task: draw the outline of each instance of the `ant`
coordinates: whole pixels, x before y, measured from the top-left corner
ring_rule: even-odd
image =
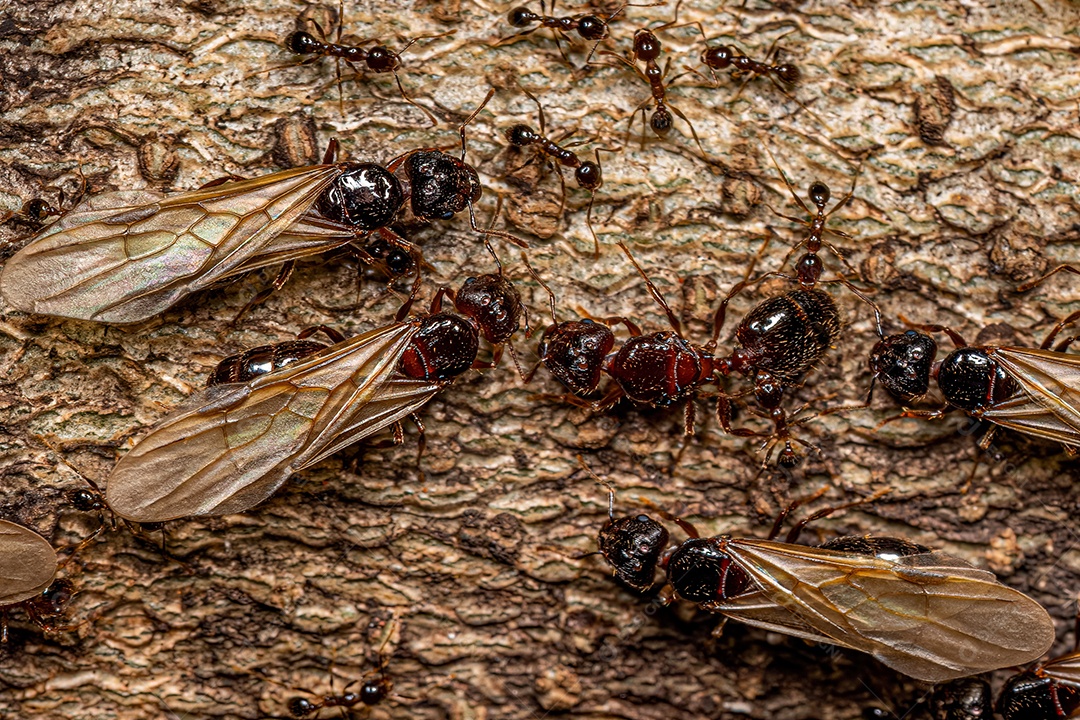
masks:
[[[695,412],[692,396],[703,385],[712,381],[716,361],[708,349],[690,343],[683,338],[681,324],[659,290],[649,278],[623,241],[616,242],[645,282],[649,292],[665,313],[672,330],[644,334],[636,324],[627,318],[615,317],[596,322],[591,320],[558,322],[555,314],[553,293],[546,284],[553,322],[544,332],[538,351],[541,361],[548,370],[575,394],[563,396],[567,402],[599,412],[611,407],[623,397],[640,404],[663,408],[685,400],[685,436],[694,434]],[[591,402],[578,397],[596,391],[602,372],[609,374],[614,382],[600,400]],[[614,345],[614,336],[609,326],[623,323],[631,335],[616,352],[609,354]]]
[[[644,123],[647,116],[649,103],[655,104],[655,108],[647,123],[660,139],[666,138],[673,126],[673,113],[687,123],[696,143],[703,155],[707,156],[693,125],[681,110],[667,101],[666,90],[664,80],[670,67],[670,57],[662,70],[657,62],[663,47],[654,32],[671,27],[677,22],[678,6],[676,6],[676,18],[670,22],[653,29],[643,28],[635,31],[633,48],[628,57],[609,51],[601,51],[601,54],[612,56],[632,69],[650,86],[651,96],[640,104],[631,115],[627,131],[627,143],[636,113],[641,110]],[[645,64],[644,72],[637,66],[638,61]],[[645,142],[645,132],[643,131],[641,145],[643,150]]]
[[[350,692],[349,688],[359,681],[354,680],[344,687],[340,694],[334,693],[318,696],[313,700],[300,696],[289,699],[287,705],[290,717],[300,720],[317,714],[324,708],[337,707],[343,718],[348,717],[346,710],[362,705],[369,708],[382,702],[392,691],[392,683],[386,672],[390,657],[385,652],[387,645],[398,629],[398,623],[395,619],[390,624],[382,643],[378,651],[379,663],[376,669],[369,674],[377,674],[377,677],[370,677],[364,680],[358,691]]]
[[[776,47],[779,37],[770,48],[764,61],[760,62],[752,59],[733,46],[724,44],[707,48],[702,54],[701,61],[709,68],[715,85],[719,84],[714,71],[732,68],[732,74],[736,77],[742,74],[750,74],[749,78],[743,83],[743,87],[755,76],[762,75],[768,77],[774,84],[778,81],[788,86],[795,86],[802,80],[802,73],[798,66],[789,62],[769,64]],[[784,90],[783,86],[777,86]]]
[[[543,155],[555,161],[562,190],[562,198],[559,210],[560,217],[565,209],[566,199],[566,186],[561,167],[573,168],[577,186],[590,192],[590,200],[587,212],[587,224],[594,241],[594,257],[598,257],[600,251],[598,238],[592,224],[592,212],[596,190],[601,187],[603,180],[600,158],[601,147],[595,149],[596,161],[583,160],[571,150],[561,145],[573,133],[568,133],[554,140],[546,136],[545,119],[543,108],[538,99],[530,92],[521,87],[524,93],[537,105],[539,116],[539,133],[527,124],[517,124],[505,131],[506,138],[514,147],[521,148],[536,146],[539,155]]]
[[[398,74],[401,64],[401,55],[419,40],[443,37],[457,31],[418,36],[407,42],[401,50],[396,52],[372,38],[358,41],[353,44],[342,43],[342,29],[344,24],[343,3],[339,3],[337,30],[335,42],[328,41],[320,24],[314,20],[309,20],[319,36],[305,30],[297,30],[289,34],[282,43],[286,49],[295,54],[308,57],[293,66],[312,64],[325,57],[334,57],[339,90],[339,105],[343,102],[341,91],[341,63],[343,60],[358,78],[365,70],[377,74],[392,73],[403,100],[423,112],[431,121],[433,126],[438,123],[431,111],[412,100],[405,91]],[[363,47],[371,43],[375,43],[371,48]],[[364,69],[359,69],[358,64],[362,64]]]
[[[574,31],[584,40],[595,42],[585,61],[584,66],[588,66],[600,43],[610,35],[609,23],[627,7],[650,7],[664,4],[666,0],[643,4],[623,3],[605,19],[594,13],[581,13],[571,16],[556,17],[547,13],[545,0],[541,0],[541,12],[536,13],[523,6],[516,7],[509,12],[508,21],[511,26],[525,29],[496,43],[495,47],[510,43],[543,28],[552,28],[556,45],[564,61],[573,67],[560,42],[560,36],[570,42],[569,34]],[[555,0],[552,0],[550,13],[555,13]]]
[[[0,216],[0,223],[10,222],[21,224],[33,230],[39,230],[47,223],[50,218],[61,215],[62,211],[41,198],[35,198],[23,204],[19,210],[8,211]]]
[[[795,264],[795,275],[789,275],[779,271],[768,272],[752,280],[748,277],[736,284],[720,304],[714,316],[712,338],[705,348],[711,351],[716,347],[730,300],[745,289],[773,276],[797,283],[798,289],[762,301],[742,319],[735,333],[738,346],[729,357],[716,360],[717,373],[726,377],[733,373],[752,377],[756,402],[775,426],[769,436],[752,430],[731,428],[731,395],[720,394],[717,407],[718,419],[724,431],[739,437],[768,437],[764,463],[768,465],[773,448],[780,442],[785,443],[777,461],[784,467],[794,467],[801,459],[794,446],[798,443],[816,451],[814,446],[793,436],[791,429],[810,420],[810,416],[791,421],[781,406],[785,388],[797,386],[801,377],[815,365],[840,337],[840,312],[831,296],[816,286],[820,284],[842,284],[873,309],[878,337],[884,337],[880,310],[874,302],[842,275],[822,281],[823,264],[818,252],[825,246],[854,272],[837,248],[823,238],[828,217],[851,198],[854,188],[828,213],[825,208],[830,199],[829,186],[816,181],[810,185],[809,196],[817,212],[812,212],[800,198],[766,146],[791,195],[812,219],[810,223],[787,215],[781,216],[809,227],[807,236],[790,249],[781,266],[785,266],[796,250],[804,246],[805,252]],[[851,236],[831,230],[843,237]]]

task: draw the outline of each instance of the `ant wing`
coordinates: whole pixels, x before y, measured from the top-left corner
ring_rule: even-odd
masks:
[[[293,474],[346,445],[380,431],[421,405],[417,394],[428,400],[440,387],[429,383],[426,394],[416,392],[403,398],[388,389],[400,358],[415,333],[418,323],[408,321],[369,331],[281,369],[246,382],[215,385],[196,393],[170,414],[120,460],[112,471],[106,490],[107,503],[118,515],[136,522],[161,522],[187,516],[228,514],[246,511],[270,496]]]
[[[839,645],[846,647],[852,647],[836,639],[817,632],[798,616],[772,601],[763,592],[755,591],[742,594],[720,602],[702,604],[703,609],[722,613],[726,616],[744,623],[770,631],[793,636],[812,642]]]
[[[237,275],[261,268],[280,264],[292,260],[296,260],[332,250],[357,240],[357,232],[350,226],[310,213],[303,216],[282,232],[268,242],[257,255],[253,256],[230,273],[229,276]]]
[[[33,313],[117,323],[136,323],[158,314],[191,293],[238,272],[268,244],[305,214],[321,193],[342,172],[337,165],[318,165],[274,173],[260,178],[231,182],[170,196],[147,191],[108,193],[93,197],[43,231],[7,261],[0,276],[0,290],[10,307]]]
[[[1076,652],[1053,659],[1042,665],[1040,674],[1058,681],[1075,685],[1080,685],[1080,652]]]
[[[0,607],[21,602],[41,594],[52,582],[56,572],[58,563],[56,552],[47,540],[32,530],[7,520],[0,520]]]
[[[1080,355],[1030,348],[993,348],[988,351],[1001,368],[1022,388],[1022,393],[990,407],[982,414],[983,418],[1018,431],[1060,442],[1073,450],[1080,449]]]
[[[770,541],[733,538],[725,550],[755,582],[764,596],[796,617],[817,637],[871,654],[886,665],[923,681],[938,682],[1034,661],[1050,648],[1055,638],[1054,625],[1045,610],[1029,597],[998,582],[994,575],[938,551],[890,559]],[[712,608],[725,613],[723,601]]]

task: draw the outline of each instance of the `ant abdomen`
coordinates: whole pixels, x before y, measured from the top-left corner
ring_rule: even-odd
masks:
[[[591,161],[582,161],[575,171],[575,178],[579,186],[584,189],[590,190],[594,190],[600,187],[603,181],[602,174],[602,170],[598,163]]]
[[[673,332],[665,331],[629,338],[607,365],[606,370],[617,382],[627,397],[634,401],[660,407],[666,407],[679,401],[691,394],[711,373],[712,369],[709,356],[697,349]]]
[[[822,290],[797,290],[765,300],[754,308],[743,320],[737,329],[736,338],[751,359],[743,364],[771,372],[786,381],[793,381],[813,366],[838,339],[841,325],[839,311],[830,295]]]
[[[285,47],[292,53],[306,55],[317,53],[324,47],[324,43],[320,41],[311,34],[304,31],[296,31],[287,36],[284,42]]]
[[[208,378],[207,386],[248,381],[265,374],[279,370],[293,363],[326,349],[327,345],[320,342],[309,340],[293,340],[261,346],[228,357],[222,360]]]
[[[1053,719],[1075,717],[1080,709],[1080,689],[1065,682],[1060,682],[1033,671],[1027,671],[1011,677],[1001,689],[998,700],[998,712],[1006,720]]]
[[[472,367],[479,349],[479,335],[477,329],[469,320],[454,313],[437,313],[424,319],[400,359],[399,368],[403,375],[415,379],[433,381],[445,381],[460,375]]]
[[[938,371],[937,379],[940,390],[948,403],[965,411],[972,411],[1001,401],[1016,393],[1018,389],[1016,382],[983,350],[975,347],[965,347],[954,351],[943,360]]]
[[[903,333],[886,337],[876,343],[871,353],[869,362],[872,373],[891,395],[903,402],[909,402],[927,393],[929,388],[932,366],[936,356],[937,344],[930,335],[914,330],[909,330]]]
[[[872,536],[843,536],[828,541],[818,546],[818,548],[874,557],[894,558],[922,554],[932,552],[929,548],[901,538]]]
[[[568,321],[549,326],[543,334],[538,350],[539,358],[551,374],[575,394],[588,395],[596,390],[601,379],[603,360],[614,346],[615,338],[611,328],[588,319],[578,321]]]

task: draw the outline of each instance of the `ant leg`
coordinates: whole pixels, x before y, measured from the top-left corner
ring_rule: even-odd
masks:
[[[792,197],[800,208],[808,215],[815,217],[816,213],[812,212],[795,191],[794,187],[780,166],[769,146],[764,140],[761,140],[763,146],[781,177]],[[798,222],[804,222],[806,221],[796,220]]]
[[[703,157],[707,159],[710,155],[705,151],[693,125],[690,121],[680,109],[674,105],[669,103],[668,106],[674,114],[684,121],[686,122],[699,149],[702,153]]]
[[[940,332],[946,334],[958,349],[971,346],[959,334],[947,326],[935,324],[919,324],[910,322],[906,317],[900,314],[899,318],[904,324],[913,329],[921,330],[927,332]]]
[[[398,72],[394,71],[393,74],[400,93],[403,100],[407,103],[418,109],[426,115],[431,122],[429,127],[433,128],[438,125],[438,120],[432,112],[409,97],[404,88],[400,79]]]
[[[681,324],[659,290],[646,274],[643,269],[633,256],[631,252],[624,242],[620,239],[617,243],[627,257],[645,282],[650,293],[664,311],[672,328],[679,337],[682,337]]]
[[[1041,349],[1049,349],[1055,339],[1064,328],[1076,322],[1080,317],[1080,311],[1076,311],[1066,317],[1058,322],[1051,331],[1040,346]],[[1063,340],[1055,350],[1058,352],[1064,352],[1068,347],[1076,338],[1074,336]]]
[[[1060,272],[1066,272],[1080,276],[1080,268],[1066,264],[1062,264],[1057,266],[1050,271],[1039,277],[1031,281],[1022,284],[1017,287],[1015,291],[1019,293],[1028,291],[1041,284],[1053,276]]]
[[[807,525],[812,522],[831,515],[839,511],[872,503],[891,492],[891,488],[884,488],[864,498],[836,506],[827,507],[817,511],[796,523],[788,533],[785,539],[785,543],[795,543]],[[827,485],[803,501],[798,501],[799,505],[820,498],[828,489]],[[790,508],[786,514],[790,514],[790,510],[795,508]]]
[[[232,325],[236,327],[241,319],[250,310],[264,301],[274,292],[281,289],[287,282],[291,275],[295,267],[295,261],[289,260],[283,264],[281,269],[278,275],[269,287],[265,288],[255,295],[241,310],[232,321]]]
[[[335,344],[344,342],[346,338],[336,329],[321,324],[306,328],[297,334],[297,338],[302,340],[312,336],[319,332],[323,333]]]

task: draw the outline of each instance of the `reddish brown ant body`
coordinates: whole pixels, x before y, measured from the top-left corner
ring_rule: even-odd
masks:
[[[15,211],[8,211],[0,216],[0,223],[11,222],[20,224],[34,230],[40,229],[47,223],[50,218],[61,215],[63,211],[53,206],[42,198],[35,198],[24,203],[20,209]]]
[[[592,225],[592,211],[596,190],[600,188],[603,182],[602,167],[600,163],[600,147],[595,150],[595,162],[591,160],[583,160],[574,152],[562,144],[570,135],[565,135],[557,139],[551,139],[546,134],[546,126],[543,108],[538,99],[523,87],[522,90],[537,106],[539,114],[539,133],[527,124],[516,124],[504,132],[509,143],[517,148],[535,147],[540,154],[555,161],[562,189],[562,197],[558,214],[564,213],[566,199],[566,187],[561,168],[566,167],[574,170],[574,177],[579,187],[590,192],[590,199],[587,211],[587,224],[594,241],[594,256],[599,256],[599,241]]]
[[[554,310],[554,296],[550,294],[553,324],[546,329],[539,347],[539,357],[546,368],[576,395],[565,396],[569,402],[597,411],[608,409],[624,396],[636,403],[657,407],[667,407],[685,400],[685,434],[692,435],[694,427],[694,408],[692,397],[701,386],[710,382],[715,371],[714,358],[708,349],[692,344],[683,338],[680,322],[658,289],[648,277],[621,239],[618,244],[645,282],[651,295],[665,312],[672,330],[644,334],[634,322],[622,317],[607,318],[600,323],[591,320],[558,322]],[[614,382],[602,399],[591,403],[576,396],[595,392],[602,372],[608,374]],[[623,323],[631,335],[613,354],[614,337],[608,325]]]
[[[693,125],[681,110],[668,101],[664,81],[670,65],[670,58],[662,70],[658,62],[662,49],[661,43],[654,32],[672,26],[676,20],[653,29],[641,28],[635,32],[632,51],[626,57],[614,52],[604,51],[600,54],[612,56],[631,68],[649,85],[651,96],[640,104],[631,115],[627,133],[627,140],[636,114],[640,110],[645,121],[650,103],[656,106],[646,123],[660,139],[666,138],[672,129],[674,120],[673,113],[687,123],[694,139],[703,156],[707,155]],[[645,67],[644,72],[638,67],[637,62],[643,63]],[[645,134],[643,130],[642,147],[644,147]]]
[[[497,46],[513,42],[542,28],[551,28],[559,52],[568,65],[573,66],[563,49],[560,38],[565,39],[569,42],[571,33],[575,33],[585,41],[595,41],[586,59],[584,66],[589,66],[598,46],[610,34],[609,23],[628,6],[647,7],[663,4],[666,0],[660,2],[640,4],[623,3],[605,19],[594,13],[580,13],[569,16],[555,16],[555,0],[552,0],[549,16],[545,1],[541,0],[541,8],[539,14],[524,6],[519,6],[512,9],[508,15],[507,20],[512,27],[522,28],[522,31],[499,41]]]

